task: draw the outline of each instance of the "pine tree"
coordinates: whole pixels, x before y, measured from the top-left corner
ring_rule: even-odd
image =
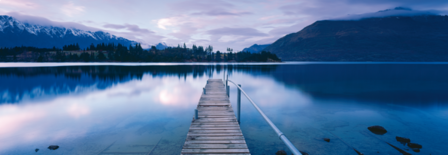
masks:
[[[216,61],[220,62],[221,60],[221,52],[218,50],[216,53]]]

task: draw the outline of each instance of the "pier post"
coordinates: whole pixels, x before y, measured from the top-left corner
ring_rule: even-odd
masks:
[[[239,125],[240,124],[240,120],[241,116],[240,112],[241,110],[240,111],[241,107],[241,91],[238,87],[237,92],[238,90],[237,97],[237,117],[238,115],[237,120]],[[241,87],[241,84],[238,84],[239,87]]]
[[[203,94],[206,94],[206,88],[203,88]]]
[[[226,86],[226,91],[228,98],[229,96],[230,98],[229,93],[230,88],[229,87],[231,86]]]
[[[195,120],[199,119],[198,118],[198,111],[199,110],[195,109]]]
[[[228,73],[227,76],[225,83],[226,81],[226,87],[228,84]]]

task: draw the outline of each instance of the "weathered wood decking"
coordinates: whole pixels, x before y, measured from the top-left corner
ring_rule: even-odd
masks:
[[[249,151],[239,125],[237,121],[226,92],[225,87],[221,79],[208,79],[206,86],[206,94],[202,94],[199,103],[197,107],[198,111],[198,119],[192,121],[186,140],[181,153],[186,155],[197,154],[229,154],[250,155]]]

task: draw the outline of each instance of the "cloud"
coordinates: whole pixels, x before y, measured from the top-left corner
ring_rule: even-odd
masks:
[[[143,48],[148,48],[152,45],[156,44],[162,41],[165,37],[154,33],[149,33],[131,32],[126,32],[110,31],[106,31],[117,36],[123,37],[127,39],[135,41],[141,43]]]
[[[238,50],[256,43],[261,44],[267,43],[290,33],[296,32],[318,20],[324,20],[342,18],[358,18],[373,14],[379,10],[401,6],[409,7],[418,10],[448,10],[448,0],[336,0],[225,0],[184,0],[162,1],[150,1],[132,0],[128,1],[110,0],[77,1],[73,0],[0,0],[0,12],[18,12],[25,14],[44,17],[57,21],[72,21],[72,23],[57,23],[58,26],[68,26],[84,30],[94,30],[75,24],[83,24],[96,27],[96,30],[105,29],[108,33],[149,44],[164,42],[174,45],[185,42],[188,46],[192,44],[213,45],[216,49],[223,50],[230,45],[233,49]],[[245,30],[236,28],[251,28]]]
[[[76,15],[78,15],[85,11],[85,7],[83,6],[78,6],[73,3],[74,2],[70,2],[66,4],[61,7],[61,11],[67,16],[72,17]]]
[[[438,7],[444,5],[448,5],[448,1],[444,0],[346,0],[346,3],[353,4],[362,4],[366,5],[375,4],[389,4],[397,6],[404,6],[415,7],[419,6],[430,7]]]
[[[70,28],[74,28],[87,31],[100,31],[100,29],[86,26],[85,25],[73,22],[60,22],[52,21],[46,18],[28,15],[23,14],[16,12],[10,12],[6,14],[13,17],[18,20],[26,23],[39,25],[46,26],[63,27]]]
[[[190,23],[185,23],[181,25],[179,30],[169,34],[170,35],[175,37],[179,40],[176,42],[189,42],[192,37],[192,35],[198,33],[198,29],[194,24]]]
[[[128,27],[124,25],[109,24],[105,24],[107,25],[102,26],[106,28],[119,29],[124,29]]]
[[[207,31],[208,34],[215,35],[227,35],[244,36],[266,36],[267,34],[261,32],[253,28],[233,28],[226,27],[222,28],[214,29]]]
[[[117,30],[127,30],[127,32],[117,31],[107,31],[109,32],[123,37],[132,40],[142,43],[142,47],[146,48],[150,47],[150,45],[156,44],[162,41],[165,37],[160,35],[157,35],[155,32],[148,29],[141,28],[137,25],[129,24],[120,25],[116,24],[106,24],[102,27]]]
[[[178,17],[173,17],[169,18],[164,18],[157,20],[157,26],[162,29],[167,29],[167,26],[177,25],[179,22]]]
[[[216,10],[211,10],[209,11],[204,11],[200,12],[192,13],[192,15],[199,15],[216,16],[236,16],[249,15],[254,13],[248,12],[232,12]]]
[[[424,11],[417,10],[413,10],[409,8],[399,7],[395,7],[397,8],[378,11],[379,12],[360,14],[350,15],[343,17],[331,19],[332,20],[357,20],[365,18],[381,17],[400,16],[408,16],[427,15],[439,15],[447,12],[442,11],[432,10],[422,10]]]
[[[114,29],[120,30],[118,29],[124,29],[128,30],[132,32],[145,33],[152,33],[150,34],[156,33],[147,29],[143,29],[138,26],[139,25],[126,24],[122,25],[112,24],[107,24],[102,27]]]
[[[31,8],[35,8],[39,7],[39,5],[35,3],[24,0],[0,0],[0,4],[4,5],[8,5],[16,7],[29,9]]]
[[[214,10],[218,9],[221,10],[225,10],[226,8],[230,8],[234,7],[234,5],[225,1],[221,0],[212,0],[214,1],[206,0],[185,0],[187,1],[183,1],[175,3],[170,4],[169,6],[172,10],[181,11],[201,10]]]
[[[221,50],[225,47],[230,47],[235,49],[236,50],[240,50],[243,48],[239,49],[233,48],[236,47],[243,47],[251,45],[255,43],[259,40],[269,37],[269,35],[258,30],[253,28],[238,28],[222,27],[224,28],[220,28],[209,30],[205,33],[211,35],[210,38],[210,44],[211,44],[216,47],[220,47],[220,48],[216,50]]]

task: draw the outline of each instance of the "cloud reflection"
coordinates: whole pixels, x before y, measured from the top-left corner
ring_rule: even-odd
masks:
[[[90,110],[87,106],[75,103],[76,104],[73,104],[69,107],[67,109],[68,114],[72,116],[72,117],[76,119],[82,116],[90,114]]]
[[[180,80],[176,77],[154,78],[148,75],[144,75],[140,80],[134,80],[127,82],[119,83],[106,89],[97,89],[87,93],[58,96],[50,100],[36,101],[27,101],[30,103],[15,105],[0,105],[0,122],[3,126],[0,129],[0,152],[22,145],[26,145],[36,143],[65,140],[77,137],[83,137],[94,132],[119,128],[118,124],[126,124],[131,123],[124,120],[128,117],[136,114],[147,113],[154,114],[172,111],[177,111],[181,109],[193,109],[189,108],[196,105],[202,89],[202,87],[205,83],[204,79],[197,80],[186,79],[187,81]]]

